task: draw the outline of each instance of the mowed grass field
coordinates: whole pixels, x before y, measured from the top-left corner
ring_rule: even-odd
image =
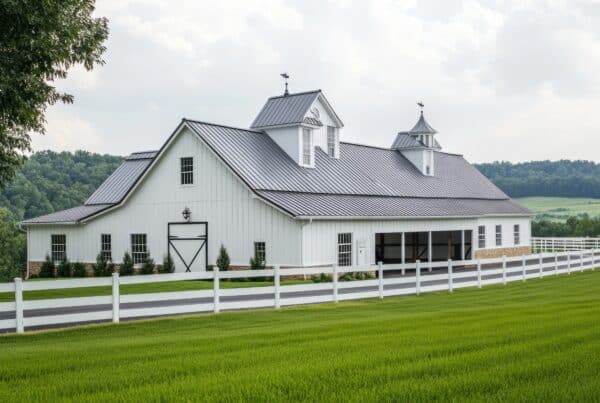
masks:
[[[279,310],[243,311],[106,325],[0,337],[0,401],[73,401],[77,402],[138,401],[411,401],[501,402],[512,401],[567,402],[600,401],[600,270],[552,278],[473,289],[456,290],[452,295],[444,292],[413,296],[288,308]]]
[[[600,199],[584,198],[541,197],[528,197],[524,198],[516,198],[515,201],[535,212],[538,218],[557,221],[564,221],[571,216],[578,216],[582,214],[587,214],[591,217],[600,216]]]

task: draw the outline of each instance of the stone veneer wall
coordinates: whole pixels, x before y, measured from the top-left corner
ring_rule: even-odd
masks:
[[[527,255],[531,254],[531,246],[519,246],[517,247],[498,248],[490,249],[482,249],[474,251],[474,258],[477,259],[496,258],[504,256],[502,255],[511,256],[518,256]]]

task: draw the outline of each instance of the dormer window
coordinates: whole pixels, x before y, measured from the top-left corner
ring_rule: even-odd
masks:
[[[303,128],[302,131],[302,164],[306,166],[312,166],[312,136],[311,129]]]
[[[335,157],[336,151],[336,128],[333,126],[327,126],[327,152],[330,157]]]

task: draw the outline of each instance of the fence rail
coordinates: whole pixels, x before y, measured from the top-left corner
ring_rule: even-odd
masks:
[[[101,278],[24,282],[19,277],[12,283],[0,284],[0,292],[14,292],[14,301],[0,304],[0,329],[11,330],[21,333],[27,328],[99,321],[110,321],[117,323],[122,319],[205,312],[217,313],[222,310],[258,308],[279,308],[283,306],[416,294],[444,290],[452,293],[454,289],[466,287],[480,287],[490,284],[501,284],[594,269],[600,258],[600,248],[585,250],[545,253],[522,256],[474,260],[438,262],[421,262],[401,264],[342,267],[333,266],[317,268],[278,268],[256,271],[239,271],[219,272],[217,267],[214,272],[165,274],[143,276],[121,277],[116,273],[111,277]],[[183,280],[211,280],[214,288],[201,290],[121,295],[121,285],[177,281]],[[112,292],[110,296],[100,296],[23,301],[23,291],[77,288],[97,286],[111,286]],[[222,289],[219,280],[256,277],[273,277],[273,286]],[[281,278],[306,274],[324,274],[331,276],[328,282],[306,284],[282,285]],[[340,277],[345,273],[367,271],[376,273],[376,279],[348,281],[341,281]]]
[[[531,240],[532,252],[536,253],[543,252],[559,252],[574,251],[594,249],[600,249],[600,238],[582,237],[532,237]]]

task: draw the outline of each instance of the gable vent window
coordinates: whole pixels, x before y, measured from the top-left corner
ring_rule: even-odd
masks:
[[[519,224],[515,224],[514,227],[514,245],[519,245],[520,243],[520,226]]]
[[[479,226],[478,229],[478,246],[480,249],[486,247],[486,227],[484,226]]]
[[[335,127],[331,126],[327,126],[327,151],[329,156],[331,157],[335,157],[336,139]]]
[[[106,261],[112,261],[112,256],[111,235],[109,234],[101,234],[101,254],[102,258]]]
[[[500,225],[496,225],[495,228],[496,246],[501,246],[502,244],[502,226]]]
[[[255,242],[254,245],[254,255],[258,260],[264,264],[265,262],[266,264],[266,247],[265,242]]]
[[[338,266],[352,266],[352,233],[339,233],[338,236]]]
[[[184,185],[193,184],[193,157],[185,157],[180,159],[181,169],[181,184]]]
[[[142,264],[146,260],[147,256],[147,238],[146,234],[131,234],[131,241],[132,259],[134,264]]]
[[[54,263],[60,263],[66,259],[66,235],[62,234],[55,235],[51,235],[51,256]]]
[[[311,134],[311,130],[303,127],[302,142],[302,161],[303,165],[310,166],[311,164],[312,143]]]

